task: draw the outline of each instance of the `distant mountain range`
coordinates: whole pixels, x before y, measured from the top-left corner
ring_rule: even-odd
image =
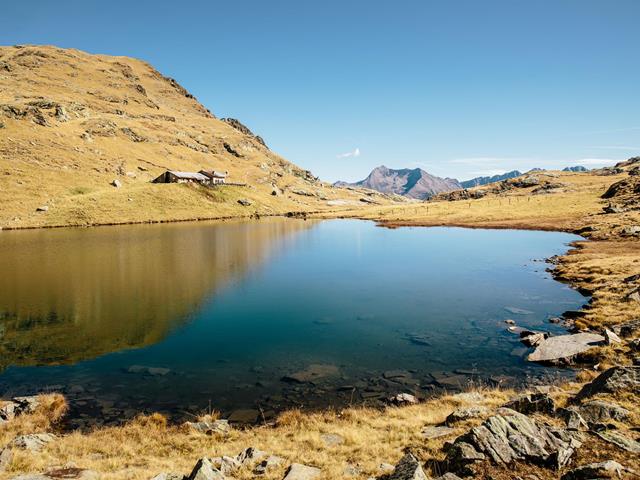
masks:
[[[387,194],[395,194],[415,199],[425,200],[439,193],[476,187],[522,176],[522,172],[515,170],[492,176],[483,176],[460,182],[456,179],[450,178],[442,178],[431,174],[419,168],[411,169],[392,169],[385,166],[375,167],[364,180],[352,183],[341,181],[335,182],[333,186],[342,187],[362,187],[378,191]],[[589,170],[582,166],[565,167],[564,172],[583,172]],[[533,168],[526,173],[544,172],[543,168]]]
[[[586,167],[578,165],[578,166],[567,167],[563,169],[563,171],[568,172],[586,172],[590,170],[586,168]]]
[[[342,186],[363,187],[389,194],[396,194],[415,199],[424,200],[438,193],[461,189],[461,185],[456,179],[436,177],[419,168],[413,169],[391,169],[385,166],[381,166],[376,168],[363,180],[354,183],[342,182],[336,182],[334,186]]]
[[[521,171],[515,170],[502,174],[490,176],[477,177],[470,180],[459,182],[463,188],[471,188],[479,186],[497,182],[508,179],[517,177],[522,175]]]

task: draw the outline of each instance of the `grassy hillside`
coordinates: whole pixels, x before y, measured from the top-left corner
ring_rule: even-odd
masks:
[[[333,188],[269,150],[261,139],[238,122],[219,120],[173,79],[167,78],[143,61],[124,57],[114,57],[46,46],[0,47],[0,227],[10,228],[181,220],[332,209],[331,200],[363,205],[361,192]],[[246,183],[247,187],[223,187],[212,189],[189,185],[151,184],[151,180],[167,169],[194,171],[202,169],[227,170],[231,182]],[[252,203],[248,207],[238,204],[238,199],[247,199]],[[371,194],[376,202],[384,202],[384,196]],[[121,184],[120,188],[111,185],[116,179]]]

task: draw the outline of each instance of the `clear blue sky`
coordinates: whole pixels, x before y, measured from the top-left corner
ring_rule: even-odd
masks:
[[[165,74],[173,76],[218,116],[236,117],[265,138],[273,150],[328,180],[360,180],[373,166],[420,167],[438,175],[464,178],[517,168],[558,167],[579,163],[594,166],[640,154],[640,0],[464,0],[416,1],[329,0],[181,1],[3,0],[1,10],[0,45],[32,43],[72,47],[95,53],[132,56],[147,60]]]

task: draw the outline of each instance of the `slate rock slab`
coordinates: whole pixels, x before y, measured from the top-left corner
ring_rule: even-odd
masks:
[[[526,359],[534,362],[558,362],[569,361],[576,355],[602,344],[605,339],[602,335],[590,333],[579,333],[570,335],[562,335],[548,338],[540,342],[534,351]]]
[[[617,446],[624,450],[637,454],[640,454],[640,442],[627,437],[618,431],[614,430],[604,430],[606,431],[596,432],[597,435],[604,440]]]

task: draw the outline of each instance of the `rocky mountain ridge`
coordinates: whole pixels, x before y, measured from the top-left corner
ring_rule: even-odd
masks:
[[[360,181],[352,183],[344,182],[336,182],[334,186],[346,187],[345,186],[366,188],[388,194],[392,194],[401,195],[412,199],[425,200],[438,193],[456,190],[462,188],[459,182],[454,179],[437,177],[419,168],[411,169],[391,169],[383,165],[374,169],[366,178]]]

